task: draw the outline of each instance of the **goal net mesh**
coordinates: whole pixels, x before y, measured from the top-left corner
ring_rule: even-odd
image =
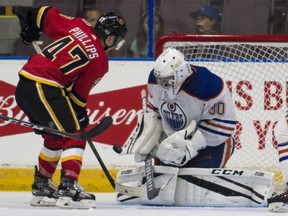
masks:
[[[187,60],[196,65],[206,66],[210,70],[224,79],[230,91],[235,104],[237,116],[237,127],[234,137],[236,142],[236,146],[234,154],[228,162],[227,168],[259,170],[275,172],[275,184],[282,182],[282,176],[279,168],[277,146],[277,141],[274,135],[274,128],[277,121],[285,116],[288,101],[287,94],[288,83],[286,79],[288,72],[287,58],[288,52],[288,37],[260,36],[253,35],[239,36],[227,36],[173,35],[166,35],[157,43],[156,52],[156,57],[167,47],[172,46],[184,53]]]

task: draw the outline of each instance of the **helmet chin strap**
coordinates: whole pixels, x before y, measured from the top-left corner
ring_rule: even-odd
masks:
[[[106,45],[106,41],[107,37],[104,42],[104,50],[107,51],[113,49],[120,50],[120,49],[125,43],[125,39],[120,40],[117,44],[117,40],[116,38],[116,43],[111,46],[110,47]]]

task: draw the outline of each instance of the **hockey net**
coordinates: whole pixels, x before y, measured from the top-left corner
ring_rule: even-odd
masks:
[[[228,168],[270,171],[275,173],[274,184],[281,184],[282,180],[282,176],[279,168],[277,146],[277,140],[275,139],[274,132],[275,123],[285,115],[288,101],[287,94],[288,83],[286,80],[288,72],[287,55],[288,57],[288,37],[276,35],[186,35],[172,34],[164,36],[158,42],[156,48],[156,57],[167,47],[171,46],[183,52],[187,60],[196,65],[205,66],[215,73],[222,77],[226,82],[234,100],[237,114],[237,126],[235,135],[236,147],[234,154],[228,162],[227,167]]]

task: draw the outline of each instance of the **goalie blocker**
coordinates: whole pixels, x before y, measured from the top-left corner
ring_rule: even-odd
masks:
[[[117,197],[117,201],[123,203],[127,203],[153,205],[195,206],[208,207],[263,207],[267,206],[267,199],[273,194],[273,181],[274,173],[258,171],[231,169],[211,168],[207,169],[203,168],[182,168],[159,166],[154,166],[154,182],[156,188],[160,188],[160,192],[158,196],[150,201],[147,197],[145,172],[143,167],[120,170],[117,175],[116,185]]]

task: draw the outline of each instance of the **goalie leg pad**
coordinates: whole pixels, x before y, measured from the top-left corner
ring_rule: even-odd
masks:
[[[242,170],[225,169],[217,168],[213,169],[187,168],[181,168],[179,172],[175,197],[175,205],[184,206],[206,206],[215,207],[219,206],[226,207],[254,207],[267,206],[267,200],[271,195],[273,191],[273,186],[272,186],[274,174],[269,172]]]
[[[161,188],[160,191],[159,195],[155,198],[151,200],[148,199],[147,194],[145,196],[141,197],[140,198],[142,204],[159,205],[173,205],[175,202],[175,198],[174,200],[175,195],[177,180],[177,176],[180,168],[161,166],[154,166],[154,179],[155,188]]]
[[[158,196],[152,200],[148,200],[147,194],[145,172],[145,166],[140,166],[142,167],[131,169],[125,169],[118,172],[116,180],[117,201],[122,202],[136,203],[149,205],[173,205],[175,201],[174,198],[176,187],[177,180],[178,168],[161,166],[153,166],[154,170],[154,177],[153,181],[156,188],[161,188]]]
[[[133,203],[138,204],[140,203],[140,199],[139,197],[144,195],[145,191],[145,185],[142,185],[143,176],[144,174],[144,169],[141,167],[137,167],[139,168],[123,169],[118,171],[116,178],[115,186],[116,194],[116,199],[118,202]]]

